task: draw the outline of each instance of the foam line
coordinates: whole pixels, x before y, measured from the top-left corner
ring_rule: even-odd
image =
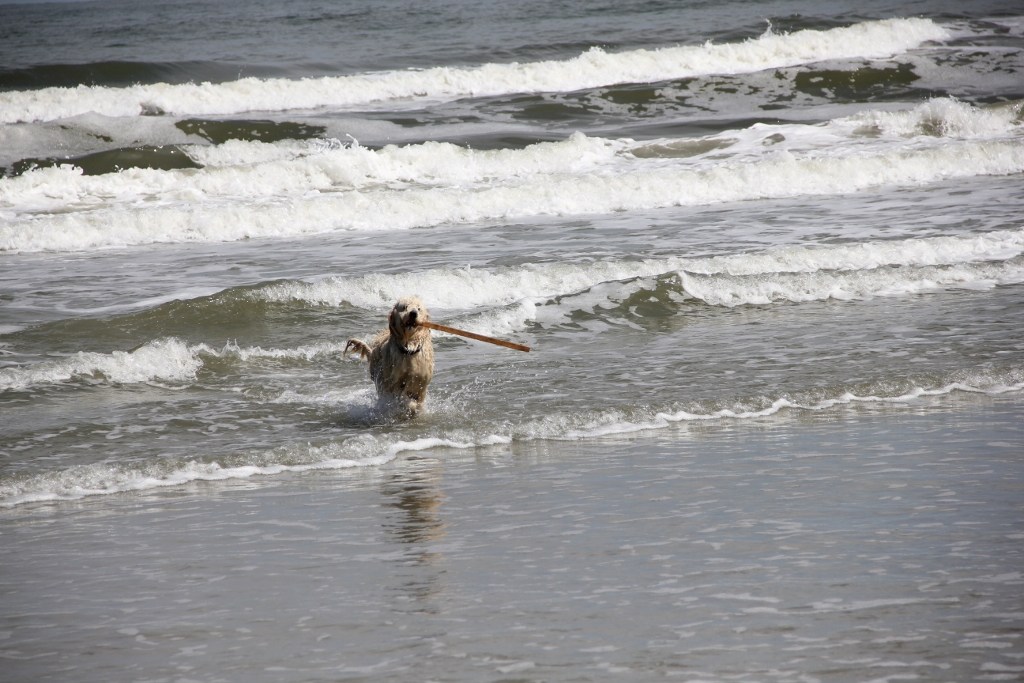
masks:
[[[81,251],[157,243],[221,242],[257,238],[293,238],[339,231],[389,231],[500,219],[523,220],[533,217],[603,214],[681,206],[709,205],[748,200],[851,194],[889,186],[920,186],[952,179],[1024,173],[1024,146],[1017,141],[966,141],[949,142],[941,146],[848,154],[838,157],[815,153],[796,155],[785,152],[749,164],[726,163],[705,169],[677,165],[602,173],[549,175],[480,188],[453,186],[342,192],[256,202],[114,207],[92,211],[15,218],[0,225],[0,252]]]
[[[473,67],[446,67],[295,80],[246,78],[228,82],[172,85],[161,83],[120,88],[85,86],[0,93],[0,123],[43,121],[71,117],[91,112],[118,117],[134,117],[146,112],[164,112],[179,116],[205,116],[304,109],[362,107],[377,104],[393,107],[399,102],[433,100],[527,92],[569,91],[627,82],[651,82],[716,74],[736,74],[837,59],[889,57],[915,48],[928,41],[940,41],[951,37],[948,31],[929,19],[900,18],[859,23],[848,27],[777,34],[770,31],[757,38],[737,43],[671,47],[610,53],[595,47],[571,59],[523,63],[494,63]]]
[[[29,503],[69,500],[134,491],[147,491],[201,481],[228,481],[301,472],[383,466],[405,453],[441,449],[468,450],[496,445],[541,440],[587,440],[646,431],[670,429],[688,422],[764,419],[788,410],[817,412],[855,403],[910,403],[923,397],[942,397],[959,391],[995,395],[1024,391],[1019,370],[1006,377],[975,375],[934,387],[917,386],[899,395],[860,395],[845,391],[831,398],[805,402],[781,396],[762,408],[737,407],[702,410],[695,408],[687,410],[672,409],[634,417],[627,411],[613,409],[582,414],[553,415],[519,424],[454,433],[446,431],[444,436],[427,434],[411,439],[395,439],[366,435],[320,444],[293,445],[234,457],[230,463],[183,461],[168,471],[165,463],[136,466],[87,465],[36,475],[23,479],[0,484],[0,507],[10,508]]]

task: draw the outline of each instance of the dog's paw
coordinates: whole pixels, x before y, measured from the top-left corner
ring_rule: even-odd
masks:
[[[357,353],[363,359],[369,360],[371,352],[371,348],[364,342],[355,338],[349,339],[343,351],[343,355],[348,356],[352,353]]]

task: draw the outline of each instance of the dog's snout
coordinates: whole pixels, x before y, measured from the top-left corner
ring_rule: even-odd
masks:
[[[415,308],[408,313],[408,319],[411,324],[415,324],[418,318],[418,312]]]

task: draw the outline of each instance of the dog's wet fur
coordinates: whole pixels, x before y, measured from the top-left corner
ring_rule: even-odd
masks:
[[[421,410],[426,400],[428,387],[434,373],[434,354],[430,330],[418,324],[429,320],[429,312],[418,297],[407,297],[399,300],[388,315],[388,327],[377,334],[369,344],[354,338],[348,340],[344,352],[354,351],[369,362],[369,374],[376,387],[379,400],[384,407],[402,411],[414,416]]]

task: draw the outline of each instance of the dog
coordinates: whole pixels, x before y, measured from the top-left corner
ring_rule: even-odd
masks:
[[[416,415],[424,405],[428,388],[434,373],[434,355],[430,329],[417,324],[429,320],[429,313],[421,300],[417,296],[399,299],[388,315],[388,328],[380,331],[369,344],[354,338],[348,340],[343,353],[347,355],[351,349],[359,353],[362,358],[369,361],[369,374],[376,387],[379,399],[388,407],[401,409],[412,415]]]

